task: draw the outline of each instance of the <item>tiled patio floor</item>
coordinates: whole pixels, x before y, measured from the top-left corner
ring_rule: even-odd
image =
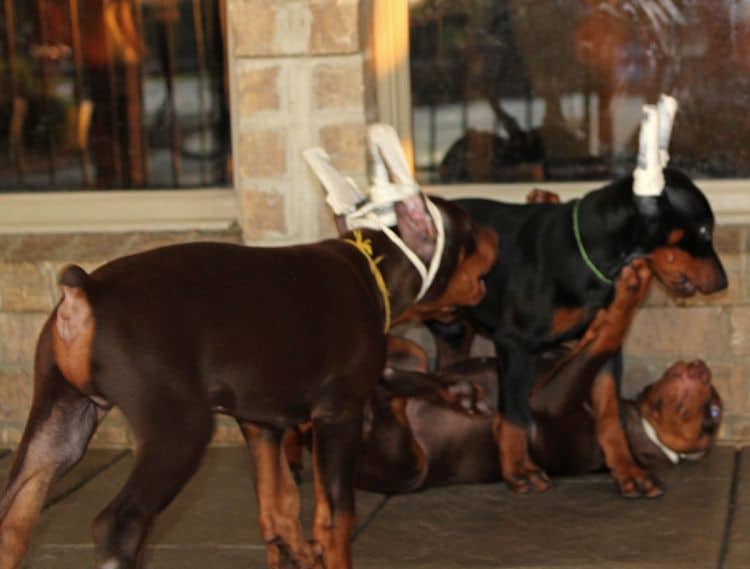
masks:
[[[557,480],[553,490],[543,495],[513,496],[502,484],[451,487],[391,498],[362,492],[357,499],[359,526],[354,546],[354,564],[357,569],[580,568],[592,569],[715,568],[740,569],[750,567],[750,451],[719,447],[702,463],[682,465],[661,473],[669,491],[658,500],[625,500],[617,496],[610,480],[603,475]],[[252,569],[264,567],[264,550],[258,535],[254,495],[246,455],[242,448],[211,449],[199,473],[160,519],[153,533],[149,553],[149,569]],[[33,545],[25,567],[44,569],[86,568],[94,566],[89,526],[95,515],[117,492],[130,470],[133,458],[128,452],[90,451],[80,465],[53,489],[49,504],[34,534]],[[312,491],[309,482],[303,485],[305,518],[311,518]],[[10,463],[10,454],[0,458],[0,474],[4,475]]]

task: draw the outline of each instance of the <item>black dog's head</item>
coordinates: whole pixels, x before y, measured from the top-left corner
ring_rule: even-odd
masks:
[[[665,187],[662,193],[655,197],[634,197],[642,226],[638,230],[645,239],[645,255],[656,276],[671,292],[681,296],[691,296],[697,292],[708,294],[727,288],[726,274],[713,246],[714,217],[708,200],[688,176],[677,170],[666,168],[664,172]]]

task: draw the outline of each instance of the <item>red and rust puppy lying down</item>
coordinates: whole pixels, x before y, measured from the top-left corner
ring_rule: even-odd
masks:
[[[616,456],[625,449],[642,467],[701,458],[714,441],[722,416],[722,403],[710,380],[710,371],[702,361],[679,362],[670,367],[659,380],[647,386],[635,400],[617,400],[614,371],[593,366],[590,355],[601,349],[601,343],[619,343],[630,315],[648,286],[648,274],[629,267],[618,283],[615,299],[609,309],[599,313],[581,344],[545,354],[537,371],[537,384],[529,400],[533,418],[528,450],[536,462],[551,474],[568,475],[599,470],[619,461],[631,464],[630,456]],[[502,477],[498,454],[497,420],[495,403],[500,387],[494,358],[476,358],[456,363],[435,374],[396,370],[389,366],[368,405],[358,487],[385,493],[407,492],[438,485],[500,481]],[[611,471],[623,496],[661,495],[661,488],[649,485],[644,472]],[[399,341],[393,354],[394,365],[402,355],[419,355],[419,349]],[[624,426],[624,441],[619,440],[618,406]]]
[[[386,351],[384,328],[388,307],[395,318],[412,303],[423,281],[402,250],[381,232],[366,228],[344,237],[309,245],[275,248],[259,248],[213,243],[197,243],[166,247],[112,261],[89,274],[75,266],[65,269],[60,278],[63,297],[43,327],[36,350],[34,398],[26,428],[0,501],[0,569],[19,568],[49,486],[79,460],[98,424],[112,407],[118,407],[129,422],[136,439],[136,464],[123,489],[93,522],[97,568],[128,569],[141,566],[142,547],[156,515],[167,506],[195,472],[213,432],[215,412],[235,417],[246,437],[254,462],[261,532],[267,543],[269,566],[351,568],[350,539],[354,513],[354,462],[351,457],[358,454],[364,405],[384,370]],[[304,538],[299,520],[299,495],[281,448],[283,429],[312,420],[316,503],[312,545]],[[461,207],[435,199],[445,238],[440,264],[425,300],[441,294],[461,256],[474,250],[473,228]],[[395,205],[401,240],[427,264],[436,249],[434,212],[419,193]]]

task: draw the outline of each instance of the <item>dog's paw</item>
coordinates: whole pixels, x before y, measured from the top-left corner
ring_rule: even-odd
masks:
[[[520,468],[504,476],[505,483],[514,493],[523,494],[527,494],[532,492],[541,493],[545,492],[551,488],[551,482],[547,474],[540,468],[535,467],[531,468]]]
[[[649,473],[635,465],[625,466],[612,471],[612,475],[617,485],[620,495],[626,498],[639,498],[641,497],[652,498],[661,497],[664,493],[663,484]]]
[[[446,386],[440,390],[441,399],[450,406],[460,412],[469,415],[478,415],[489,416],[491,413],[491,409],[484,391],[481,387],[470,381],[466,380],[460,380]]]

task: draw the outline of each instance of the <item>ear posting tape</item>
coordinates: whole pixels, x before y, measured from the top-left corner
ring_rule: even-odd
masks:
[[[332,209],[335,215],[346,215],[354,212],[359,204],[365,200],[366,196],[357,186],[351,178],[345,178],[339,171],[334,168],[326,151],[318,146],[304,151],[303,155],[311,168],[323,185],[326,192],[326,201]]]
[[[669,161],[669,154],[668,149],[673,125],[678,106],[677,100],[667,94],[662,94],[658,102],[659,136],[659,151],[660,165],[663,169]]]
[[[675,99],[667,95],[661,95],[658,106],[652,105],[643,105],[639,137],[639,143],[638,162],[633,174],[634,179],[633,190],[635,195],[642,196],[657,196],[662,192],[664,185],[663,169],[669,161],[668,149],[674,119],[678,105]]]
[[[422,279],[422,285],[415,302],[422,298],[429,289],[438,271],[444,250],[445,234],[442,217],[438,208],[425,196],[425,206],[434,226],[436,235],[435,249],[428,268],[390,227],[397,225],[395,203],[413,198],[421,193],[420,187],[412,177],[408,163],[395,130],[387,124],[374,124],[368,130],[368,144],[373,160],[373,182],[367,199],[352,180],[344,177],[332,165],[328,155],[321,147],[312,148],[303,152],[304,157],[323,185],[327,195],[327,201],[336,215],[344,215],[348,229],[365,228],[383,231],[394,244],[399,247],[414,266]]]

